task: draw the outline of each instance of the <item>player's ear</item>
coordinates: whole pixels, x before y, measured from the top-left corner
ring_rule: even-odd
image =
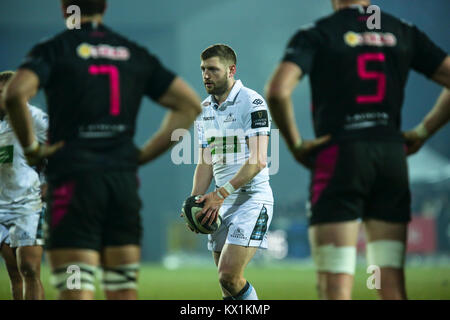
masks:
[[[61,8],[63,15],[64,19],[66,20],[68,17],[67,8],[61,0]]]
[[[236,73],[236,66],[237,65],[234,64],[230,65],[229,69],[230,73],[230,77],[234,77],[234,76]]]

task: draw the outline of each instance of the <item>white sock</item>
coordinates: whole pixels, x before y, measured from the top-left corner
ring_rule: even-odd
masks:
[[[234,300],[258,300],[258,297],[256,292],[253,286],[247,281],[246,284],[239,294],[233,297]]]

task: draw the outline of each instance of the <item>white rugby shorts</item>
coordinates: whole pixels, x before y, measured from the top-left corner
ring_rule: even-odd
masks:
[[[208,235],[208,250],[220,252],[225,244],[232,244],[247,247],[257,247],[263,249],[267,249],[267,234],[273,215],[273,204],[265,204],[258,201],[250,200],[238,205],[223,204],[219,212],[222,218],[222,224],[216,232]]]

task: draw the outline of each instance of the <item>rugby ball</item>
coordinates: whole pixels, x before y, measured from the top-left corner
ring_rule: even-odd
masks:
[[[215,222],[210,225],[206,223],[202,225],[201,222],[205,214],[200,214],[198,218],[196,217],[199,212],[203,209],[204,203],[197,203],[196,201],[201,198],[200,194],[195,196],[191,196],[186,199],[183,203],[182,210],[183,216],[187,224],[193,229],[200,233],[205,234],[209,234],[213,233],[218,230],[222,222],[221,216],[219,215]]]

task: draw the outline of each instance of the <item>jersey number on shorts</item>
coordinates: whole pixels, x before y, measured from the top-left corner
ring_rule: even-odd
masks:
[[[113,116],[118,116],[120,113],[120,79],[119,72],[117,67],[113,65],[89,65],[89,73],[92,75],[108,75],[109,79],[110,89],[110,114]]]
[[[359,77],[363,80],[377,80],[377,90],[376,94],[372,95],[360,95],[356,97],[357,104],[363,104],[380,103],[384,100],[386,93],[386,76],[383,72],[369,71],[367,69],[367,62],[385,62],[385,53],[365,53],[359,55],[357,59],[357,68]]]

